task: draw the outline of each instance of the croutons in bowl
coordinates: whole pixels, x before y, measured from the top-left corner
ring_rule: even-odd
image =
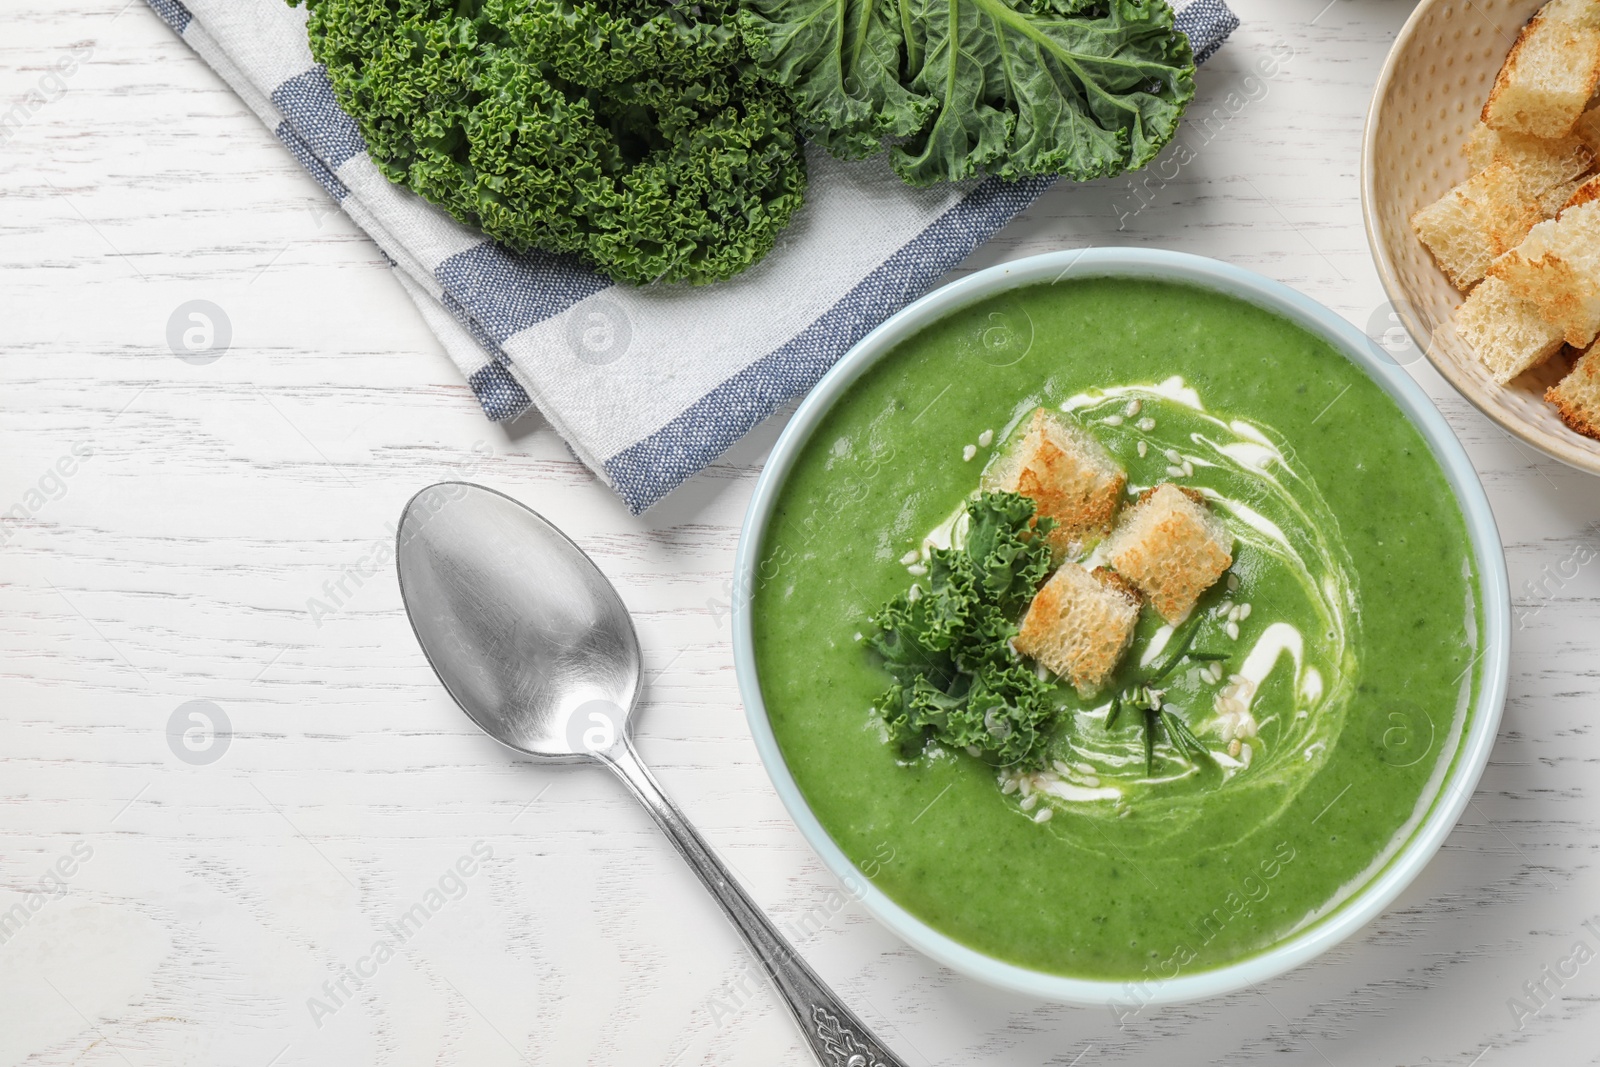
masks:
[[[1395,315],[1443,377],[1465,398],[1513,436],[1580,470],[1600,475],[1600,259],[1588,254],[1600,221],[1600,112],[1593,99],[1600,76],[1600,0],[1423,0],[1402,29],[1379,78],[1367,120],[1362,161],[1362,206],[1375,261]]]

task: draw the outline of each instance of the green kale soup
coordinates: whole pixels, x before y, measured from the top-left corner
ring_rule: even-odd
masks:
[[[1431,449],[1384,391],[1328,344],[1273,314],[1219,293],[1156,281],[1093,279],[1021,288],[951,314],[886,354],[832,407],[801,450],[772,510],[752,596],[754,648],[765,706],[787,766],[821,825],[881,891],[928,924],[975,950],[1039,972],[1094,979],[1164,978],[1223,966],[1262,951],[1329,915],[1387,864],[1426,813],[1456,752],[1477,691],[1482,608],[1464,519]],[[1009,543],[1030,592],[1055,565],[1023,498],[979,491],[1039,410],[1089,435],[1117,467],[1121,515],[1169,482],[1224,529],[1232,544],[1181,618],[1141,607],[1113,676],[1099,688],[1069,685],[1016,651],[1021,599],[983,625],[1004,684],[953,680],[965,652],[952,652],[909,718],[910,691],[883,652],[890,627],[958,628],[978,616],[948,592],[966,524],[982,524],[987,553]],[[1016,742],[1002,689],[1031,701],[1027,745]],[[995,558],[962,562],[970,584],[994,579]]]

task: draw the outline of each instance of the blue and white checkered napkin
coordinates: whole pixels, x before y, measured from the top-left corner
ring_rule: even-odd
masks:
[[[694,475],[785,402],[807,391],[858,339],[917,296],[1049,187],[1049,180],[985,181],[915,190],[903,184],[881,160],[846,164],[812,149],[806,203],[765,260],[735,279],[703,287],[615,285],[563,256],[511,254],[383,176],[369,158],[356,124],[339,108],[326,74],[307,48],[304,10],[273,0],[149,0],[149,5],[227,81],[396,265],[398,277],[467,379],[489,418],[504,421],[534,406],[636,514]],[[1177,0],[1178,20],[1203,60],[1239,23],[1221,0]]]

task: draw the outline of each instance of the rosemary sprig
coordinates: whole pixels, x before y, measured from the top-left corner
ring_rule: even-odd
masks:
[[[1153,685],[1165,679],[1187,655],[1197,635],[1199,618],[1197,614],[1185,626],[1176,644],[1161,665],[1157,667],[1145,683],[1146,686]]]
[[[1179,746],[1188,750],[1198,757],[1214,763],[1211,753],[1195,736],[1184,721],[1176,713],[1163,709],[1160,714],[1168,737],[1174,740]]]
[[[1144,777],[1155,777],[1155,730],[1162,720],[1160,713],[1151,706],[1144,710]]]
[[[1201,617],[1198,613],[1185,624],[1161,662],[1141,678],[1137,678],[1113,697],[1104,725],[1107,730],[1114,728],[1126,703],[1143,708],[1144,742],[1147,776],[1154,776],[1156,731],[1163,728],[1169,742],[1181,751],[1213,765],[1215,761],[1211,753],[1176,712],[1167,710],[1159,684],[1164,681],[1185,661],[1200,663],[1222,662],[1232,657],[1229,653],[1193,650],[1192,646],[1198,634]]]
[[[1144,743],[1147,772],[1147,777],[1154,777],[1154,761],[1155,733],[1159,720],[1159,713],[1155,710],[1147,707],[1144,712],[1145,731],[1144,738]]]

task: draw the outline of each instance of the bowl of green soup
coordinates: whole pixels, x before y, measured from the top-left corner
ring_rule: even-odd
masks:
[[[1504,558],[1485,493],[1463,449],[1421,389],[1379,348],[1336,314],[1283,285],[1218,261],[1165,251],[1089,248],[994,266],[918,300],[864,338],[806,398],[782,434],[755,488],[735,564],[734,642],[738,678],[756,745],[784,804],[819,857],[877,919],[934,960],[981,981],[1030,996],[1128,1011],[1238,990],[1305,962],[1359,929],[1398,897],[1437,849],[1467,804],[1494,742],[1506,688],[1511,607]]]

